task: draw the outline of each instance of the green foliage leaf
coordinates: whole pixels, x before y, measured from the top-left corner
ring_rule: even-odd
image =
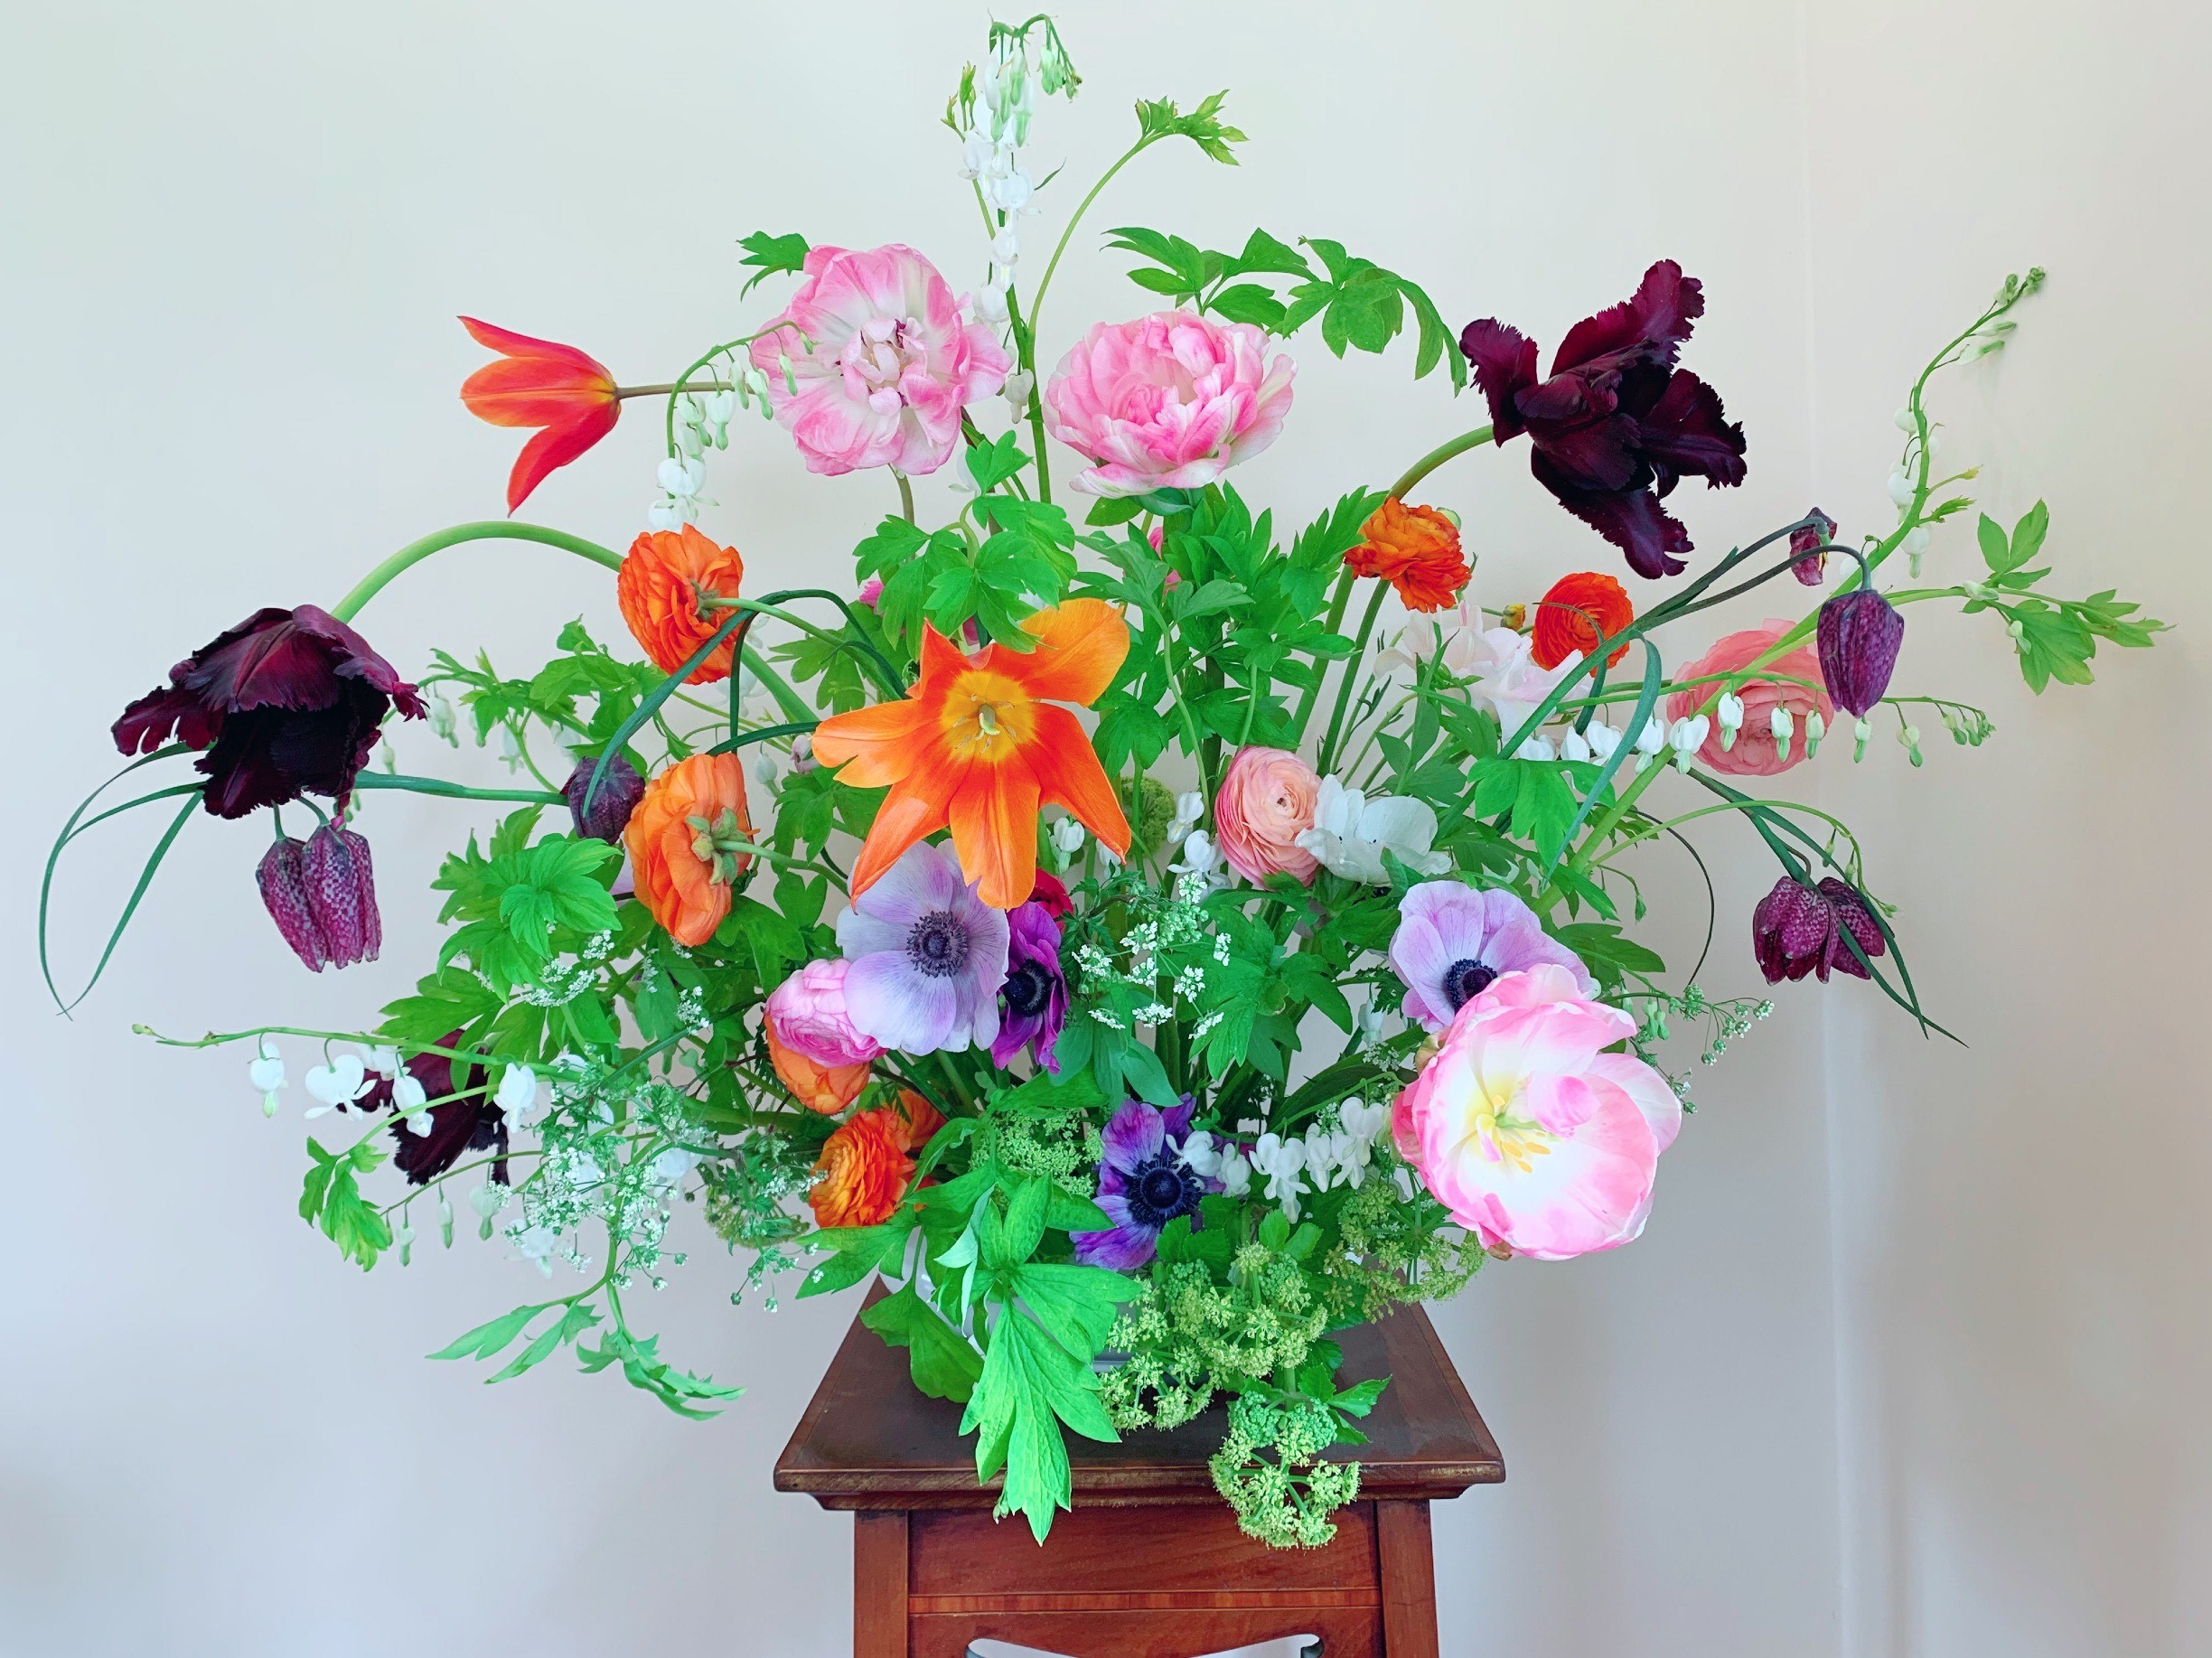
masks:
[[[392,1243],[392,1230],[376,1207],[359,1192],[358,1176],[374,1171],[390,1156],[368,1138],[342,1152],[329,1152],[311,1137],[306,1143],[312,1164],[305,1177],[298,1210],[302,1219],[319,1227],[345,1257],[367,1270],[373,1267],[381,1252]]]
[[[763,231],[755,231],[741,239],[739,244],[746,252],[740,264],[756,272],[742,286],[740,298],[749,294],[754,287],[772,275],[801,273],[810,248],[805,237],[795,232],[775,237]]]
[[[908,1284],[861,1313],[861,1320],[890,1346],[907,1348],[914,1385],[927,1396],[965,1402],[970,1398],[984,1362],[974,1347],[954,1329]]]

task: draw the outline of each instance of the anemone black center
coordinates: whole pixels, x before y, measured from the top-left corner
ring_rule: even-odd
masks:
[[[910,960],[920,972],[930,977],[950,977],[959,972],[966,962],[970,946],[967,934],[951,911],[937,911],[921,915],[911,929],[906,949]]]
[[[1003,992],[1008,1010],[1017,1016],[1032,1016],[1045,1011],[1053,988],[1052,975],[1042,964],[1031,961],[1022,963],[1010,973],[1003,988]]]
[[[1198,1176],[1177,1161],[1174,1150],[1164,1151],[1145,1161],[1128,1179],[1127,1200],[1131,1219],[1139,1225],[1158,1230],[1177,1216],[1191,1215],[1195,1230],[1197,1209],[1205,1188]]]
[[[1462,959],[1452,963],[1443,977],[1443,990],[1455,1011],[1486,988],[1498,977],[1495,970],[1478,960]]]

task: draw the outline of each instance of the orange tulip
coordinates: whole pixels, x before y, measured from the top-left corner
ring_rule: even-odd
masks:
[[[895,1108],[882,1108],[857,1114],[830,1135],[816,1162],[817,1180],[806,1195],[819,1225],[825,1227],[865,1226],[879,1223],[895,1212],[916,1166],[907,1151],[908,1124]]]
[[[1127,654],[1129,634],[1119,613],[1103,600],[1077,598],[1028,618],[1022,625],[1039,643],[1026,655],[995,644],[970,659],[932,628],[924,628],[920,679],[905,698],[828,717],[813,734],[813,754],[850,786],[891,788],[853,869],[851,893],[857,898],[917,841],[949,826],[962,872],[987,904],[1007,910],[1026,900],[1034,888],[1039,804],[1062,804],[1119,857],[1127,853],[1130,828],[1084,729],[1058,701],[1090,705],[1104,693]]]
[[[849,1106],[868,1082],[873,1070],[871,1062],[835,1066],[826,1065],[783,1044],[771,1022],[764,1022],[764,1034],[774,1072],[795,1099],[808,1109],[824,1115],[833,1115]]]
[[[1571,653],[1586,656],[1597,649],[1601,632],[1609,638],[1626,627],[1634,618],[1634,604],[1624,585],[1608,574],[1585,571],[1565,575],[1551,586],[1538,607],[1532,629],[1532,658],[1538,668],[1548,670],[1556,667]],[[1625,642],[1607,657],[1607,666],[1618,665],[1629,649]]]
[[[501,360],[477,370],[465,380],[460,396],[470,411],[492,425],[540,428],[525,445],[510,474],[507,497],[511,515],[550,472],[578,458],[615,426],[621,405],[613,376],[602,364],[574,347],[530,337],[462,316],[464,326],[477,342],[501,354]]]
[[[743,574],[743,559],[735,548],[722,547],[689,523],[678,530],[641,533],[626,553],[618,575],[617,597],[623,618],[640,645],[664,673],[673,673],[729,619],[726,610],[702,608],[703,598],[737,598]],[[732,669],[734,642],[726,639],[687,679],[688,684],[711,683],[727,678]]]
[[[1364,524],[1362,542],[1345,553],[1344,562],[1356,576],[1386,578],[1409,610],[1434,613],[1451,604],[1472,574],[1464,557],[1457,526],[1443,511],[1426,506],[1408,506],[1392,496]]]
[[[676,941],[693,948],[707,943],[730,910],[735,883],[751,864],[751,854],[735,848],[752,839],[742,758],[732,754],[697,754],[669,768],[651,781],[623,831],[637,895]]]

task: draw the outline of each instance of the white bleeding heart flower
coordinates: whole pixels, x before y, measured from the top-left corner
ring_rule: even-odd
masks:
[[[1447,874],[1452,866],[1449,856],[1431,849],[1439,825],[1434,810],[1426,802],[1409,797],[1368,797],[1360,790],[1346,788],[1336,776],[1323,778],[1316,801],[1314,827],[1297,834],[1294,843],[1336,874],[1368,885],[1382,885],[1390,879],[1382,857],[1386,850],[1414,870],[1430,876]]]
[[[319,1103],[306,1113],[312,1118],[358,1101],[370,1087],[362,1058],[354,1053],[339,1055],[333,1063],[310,1069],[304,1080],[304,1086]]]
[[[258,1043],[258,1057],[249,1063],[248,1069],[249,1084],[262,1094],[265,1116],[275,1117],[278,1109],[278,1093],[286,1086],[286,1079],[285,1065],[280,1053],[270,1035],[263,1035]]]
[[[537,1106],[539,1090],[537,1075],[531,1068],[520,1064],[508,1067],[502,1075],[492,1100],[499,1108],[520,1122],[526,1122]]]

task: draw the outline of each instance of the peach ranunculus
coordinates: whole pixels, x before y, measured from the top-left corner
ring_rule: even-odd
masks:
[[[867,1084],[872,1075],[872,1062],[867,1060],[831,1065],[786,1044],[772,1017],[764,1022],[763,1034],[774,1073],[795,1100],[807,1109],[831,1117],[849,1106]]]
[[[1658,1157],[1673,1141],[1681,1121],[1680,1101],[1660,1073],[1633,1055],[1604,1051],[1635,1033],[1631,1016],[1583,997],[1574,971],[1546,963],[1503,976],[1457,1010],[1438,1051],[1392,1108],[1393,1141],[1431,1194],[1488,1248],[1553,1260],[1616,1247],[1638,1236],[1649,1212]]]
[[[1409,506],[1392,496],[1368,518],[1362,529],[1362,541],[1345,554],[1344,564],[1357,576],[1387,579],[1409,611],[1439,613],[1453,604],[1473,574],[1462,553],[1458,526],[1440,510],[1425,506]]]
[[[1191,489],[1219,482],[1231,465],[1264,449],[1280,431],[1291,404],[1294,365],[1286,354],[1266,362],[1267,335],[1259,327],[1177,310],[1117,324],[1097,323],[1061,359],[1043,394],[1046,426],[1052,436],[1094,463],[1070,483],[1078,492],[1103,497],[1138,496],[1164,488]]]
[[[865,251],[818,246],[805,257],[804,279],[782,314],[792,326],[764,333],[750,345],[750,363],[767,379],[769,404],[797,445],[810,471],[829,476],[886,464],[917,476],[940,468],[960,443],[963,407],[998,391],[1013,364],[987,323],[963,322],[959,303],[937,268],[909,247],[893,244]]]
[[[1790,680],[1754,678],[1732,688],[1711,683],[1688,686],[1669,697],[1666,712],[1670,721],[1692,717],[1722,688],[1731,688],[1743,704],[1744,718],[1732,746],[1723,747],[1723,734],[1716,720],[1700,751],[1700,759],[1715,772],[1734,775],[1770,776],[1785,771],[1806,758],[1806,716],[1817,711],[1824,726],[1832,726],[1836,717],[1814,645],[1808,641],[1766,665],[1766,671],[1792,677]],[[1772,618],[1761,627],[1723,636],[1703,657],[1679,669],[1676,678],[1686,680],[1742,670],[1773,647],[1793,623]],[[1785,758],[1772,726],[1775,708],[1786,708],[1794,729]]]
[[[838,958],[809,961],[783,981],[765,998],[765,1019],[784,1046],[822,1065],[843,1066],[872,1061],[883,1052],[881,1045],[853,1026],[843,993],[850,961]]]
[[[910,1123],[898,1109],[886,1107],[858,1113],[831,1134],[816,1162],[817,1179],[806,1195],[820,1227],[855,1227],[876,1224],[895,1213],[905,1194],[916,1166],[908,1151]]]
[[[675,941],[691,948],[705,944],[730,911],[735,883],[751,864],[751,853],[736,849],[752,839],[742,756],[732,754],[698,754],[676,763],[651,781],[623,832],[636,895]]]
[[[634,638],[662,672],[673,673],[729,619],[727,610],[702,608],[702,597],[737,598],[743,573],[742,558],[735,548],[722,547],[688,523],[678,530],[642,532],[627,550],[618,575],[617,595],[622,614]],[[726,679],[732,670],[733,642],[726,639],[689,676],[686,684],[705,684]]]
[[[1314,828],[1321,781],[1312,767],[1293,752],[1250,745],[1237,752],[1225,773],[1215,799],[1215,842],[1225,861],[1246,879],[1259,885],[1272,874],[1287,874],[1309,885],[1320,865],[1316,854],[1298,846],[1298,835]]]

